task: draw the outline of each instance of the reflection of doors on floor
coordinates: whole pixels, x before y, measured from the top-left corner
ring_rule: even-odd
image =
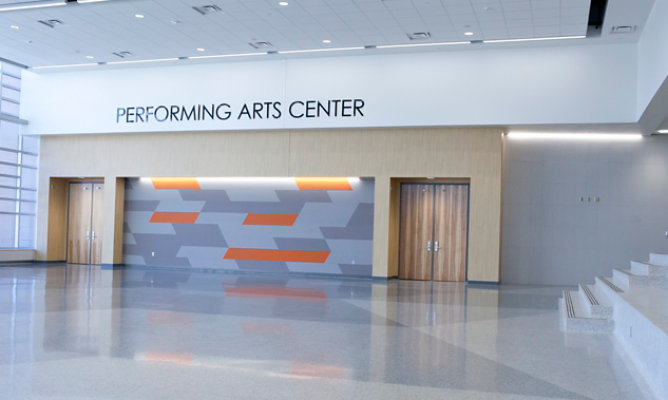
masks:
[[[86,183],[72,182],[69,186],[68,240],[67,255],[67,262],[73,264],[101,264],[102,243],[103,205],[104,183]]]
[[[447,281],[466,281],[466,276],[468,222],[468,202],[469,184],[422,184],[402,183],[401,187],[400,202],[400,250],[399,279]]]

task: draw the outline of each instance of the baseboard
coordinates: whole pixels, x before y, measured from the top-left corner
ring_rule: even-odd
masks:
[[[125,264],[125,268],[132,270],[161,271],[187,272],[206,273],[221,274],[259,276],[268,276],[294,278],[317,279],[331,279],[362,280],[368,281],[374,279],[370,276],[335,274],[324,274],[316,273],[280,271],[282,272],[265,271],[221,269],[192,267],[174,267],[156,266],[132,264]]]
[[[47,261],[41,260],[34,260],[30,263],[41,265],[54,264],[66,264],[66,260]]]
[[[467,281],[466,283],[469,285],[474,285],[479,286],[483,288],[490,288],[488,289],[496,288],[499,286],[500,282],[490,281]]]
[[[107,270],[122,269],[128,267],[127,265],[122,263],[118,264],[106,264],[104,263],[100,265],[103,270]]]

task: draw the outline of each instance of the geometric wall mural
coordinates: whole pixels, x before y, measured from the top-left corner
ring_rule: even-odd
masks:
[[[126,182],[124,232],[124,264],[129,265],[142,265],[166,267],[333,274],[342,275],[371,276],[373,227],[374,180],[370,178],[128,178]]]

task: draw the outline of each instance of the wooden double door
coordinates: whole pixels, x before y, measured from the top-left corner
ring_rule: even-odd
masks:
[[[69,187],[68,236],[67,246],[67,262],[71,264],[101,264],[102,248],[104,183],[96,183],[70,182]]]
[[[400,236],[399,279],[418,280],[451,281],[461,282],[466,280],[468,224],[468,208],[469,184],[425,184],[403,183],[401,187],[400,202]]]

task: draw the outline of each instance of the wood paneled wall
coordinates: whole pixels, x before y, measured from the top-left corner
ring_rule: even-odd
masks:
[[[105,213],[115,217],[105,219],[105,243],[103,253],[103,264],[119,263],[120,238],[116,230],[122,214],[122,204],[116,187],[123,185],[116,180],[123,177],[162,176],[358,176],[375,177],[374,245],[373,274],[379,277],[396,276],[397,270],[390,261],[392,232],[390,222],[391,179],[405,177],[441,177],[468,178],[470,182],[470,214],[469,281],[499,281],[502,143],[501,128],[379,128],[375,129],[347,129],[237,132],[190,132],[176,133],[43,136],[41,146],[39,211],[38,215],[37,260],[57,260],[59,255],[57,239],[51,236],[51,225],[60,223],[50,218],[49,197],[52,189],[46,190],[52,177],[102,176],[110,193],[105,199]],[[398,219],[392,213],[392,224]]]

